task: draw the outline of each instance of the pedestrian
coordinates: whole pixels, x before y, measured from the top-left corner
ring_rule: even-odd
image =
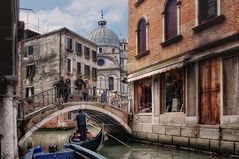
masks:
[[[66,84],[68,88],[68,93],[71,94],[71,81],[68,77],[65,81]]]
[[[90,121],[89,120],[89,116],[85,113],[81,110],[83,109],[79,109],[77,115],[76,114],[77,126],[80,133],[80,140],[83,141],[87,139],[87,133],[86,122]]]
[[[79,77],[74,81],[75,88],[77,91],[80,97],[82,97],[82,92],[81,91],[83,86],[87,86],[86,85],[83,79],[82,80],[82,75],[77,76]]]
[[[107,90],[103,90],[103,93],[101,95],[101,103],[106,103],[107,101]]]
[[[83,82],[85,82],[85,85],[82,89],[83,97],[84,101],[88,101],[89,97],[89,93],[90,85],[88,80],[87,79]]]
[[[53,84],[53,87],[57,88],[56,89],[56,95],[58,96],[56,96],[58,99],[63,98],[65,101],[65,89],[66,85],[64,81],[64,78],[63,77],[59,77],[61,78]]]

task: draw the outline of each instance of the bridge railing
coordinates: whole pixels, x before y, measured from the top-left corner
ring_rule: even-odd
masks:
[[[106,89],[92,88],[83,88],[80,90],[74,87],[68,88],[70,87],[65,87],[57,88],[55,87],[35,95],[33,95],[27,98],[20,100],[19,104],[19,108],[18,115],[20,118],[24,118],[25,116],[38,110],[46,107],[52,104],[56,106],[62,105],[62,103],[75,102],[94,102],[103,103],[116,107],[125,111],[128,111],[128,101],[127,97],[125,97],[117,93]]]

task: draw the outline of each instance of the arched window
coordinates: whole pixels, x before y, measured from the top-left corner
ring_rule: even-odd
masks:
[[[114,78],[113,77],[109,77],[109,90],[114,90]]]
[[[146,21],[143,17],[139,22],[137,28],[137,46],[138,54],[140,54],[144,52],[145,50],[146,52]]]
[[[165,41],[166,41],[173,38],[177,36],[178,33],[177,32],[178,21],[177,18],[177,0],[168,0],[166,4],[164,13],[165,15]]]

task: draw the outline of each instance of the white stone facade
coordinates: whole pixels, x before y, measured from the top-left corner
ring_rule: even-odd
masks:
[[[97,68],[98,72],[97,79],[97,87],[103,89],[107,89],[111,91],[116,92],[126,97],[128,96],[128,91],[126,82],[121,82],[126,78],[127,70],[127,62],[128,58],[127,54],[128,50],[127,45],[128,47],[128,43],[126,39],[119,39],[115,32],[105,27],[107,22],[103,19],[102,18],[99,22],[98,20],[99,27],[93,31],[91,33],[89,39],[94,42],[98,44],[97,51],[97,60],[98,65]]]

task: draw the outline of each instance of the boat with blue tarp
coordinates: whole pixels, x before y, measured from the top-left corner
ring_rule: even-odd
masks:
[[[93,151],[78,145],[72,144],[64,144],[64,149],[63,149],[59,151],[54,151],[58,148],[50,147],[54,149],[48,150],[51,152],[43,152],[43,148],[40,146],[38,146],[28,150],[28,151],[23,158],[24,159],[106,159],[105,157]]]

